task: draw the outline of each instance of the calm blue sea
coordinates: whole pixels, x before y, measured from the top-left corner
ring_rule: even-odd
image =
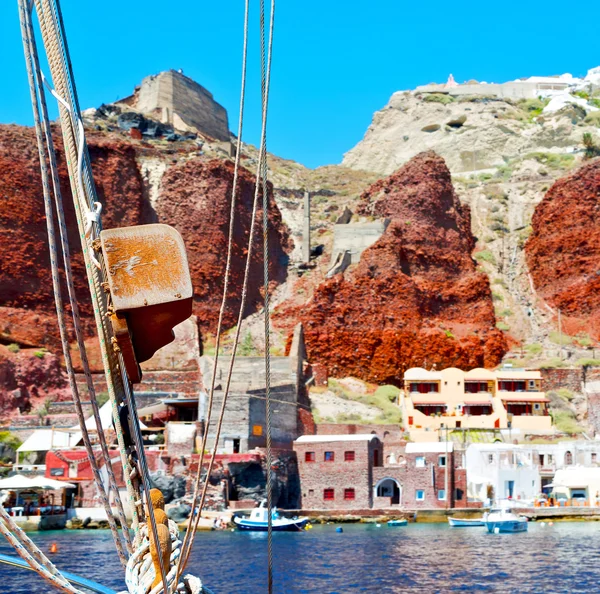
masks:
[[[490,535],[481,528],[452,529],[444,525],[413,525],[397,528],[369,525],[344,525],[342,534],[335,532],[336,525],[317,526],[306,533],[275,533],[275,594],[307,593],[334,594],[352,592],[393,593],[449,593],[453,592],[543,594],[600,592],[600,523],[585,523],[559,523],[551,525],[530,524],[528,533],[512,535]],[[266,535],[262,533],[218,532],[200,532],[197,537],[190,566],[216,594],[252,594],[266,592]],[[97,581],[116,590],[123,588],[122,575],[109,531],[64,531],[34,534],[34,539],[46,551],[52,542],[58,542],[59,552],[51,558],[61,568]],[[54,593],[36,574],[0,565],[0,593],[6,594]],[[9,554],[12,550],[5,543],[0,548],[1,553]]]

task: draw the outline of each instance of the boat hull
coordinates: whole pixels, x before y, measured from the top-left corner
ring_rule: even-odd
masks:
[[[387,525],[391,527],[400,527],[408,525],[408,521],[404,519],[405,520],[391,520],[387,522]]]
[[[480,527],[485,526],[485,522],[481,519],[465,519],[449,517],[448,522],[451,527]]]
[[[485,523],[487,529],[489,533],[513,533],[526,532],[528,528],[528,524],[527,521],[515,520],[508,520],[506,521],[489,521]]]
[[[308,517],[296,520],[287,520],[285,521],[277,520],[272,523],[272,531],[299,531],[303,530],[308,522]],[[239,530],[248,531],[253,531],[266,532],[268,529],[268,524],[261,522],[255,522],[248,520],[238,518],[234,518],[234,522]]]

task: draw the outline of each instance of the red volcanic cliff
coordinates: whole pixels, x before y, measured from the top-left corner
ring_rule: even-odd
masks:
[[[59,342],[50,271],[50,264],[41,181],[36,140],[32,129],[13,126],[0,126],[0,252],[3,256],[0,261],[0,339],[25,345],[59,347]],[[106,142],[96,138],[89,146],[99,198],[104,205],[103,220],[104,227],[126,226],[142,223],[145,213],[141,177],[137,167],[134,147],[122,142]],[[75,287],[87,332],[91,332],[92,310],[66,168],[62,151],[62,143],[56,134],[61,185],[76,283]]]
[[[225,161],[193,159],[179,165],[173,155],[178,152],[170,148],[161,153],[161,149],[92,132],[87,138],[99,198],[103,205],[103,224],[105,228],[160,222],[173,225],[182,233],[187,248],[195,295],[194,311],[203,330],[213,331],[216,325],[225,267],[230,197],[233,174],[233,166]],[[59,348],[58,332],[53,297],[37,148],[33,130],[16,126],[0,126],[0,294],[0,342]],[[234,243],[234,266],[226,325],[233,325],[241,291],[242,271],[241,256],[245,254],[254,188],[254,177],[243,169],[240,175],[240,203]],[[78,296],[87,335],[94,333],[92,314],[66,169],[62,155],[62,144],[56,133],[60,174]],[[286,275],[289,238],[276,205],[271,197],[270,232],[271,272],[272,282],[280,282]],[[139,162],[146,154],[169,162],[156,204],[151,204],[141,176]],[[253,311],[260,301],[262,280],[262,233],[258,227],[252,263],[247,313]]]
[[[537,293],[554,308],[562,310],[565,330],[573,334],[582,331],[592,334],[596,339],[600,338],[600,158],[582,167],[570,175],[559,180],[553,185],[536,208],[532,220],[533,232],[525,247],[528,265]]]
[[[172,167],[164,174],[156,210],[159,220],[174,225],[182,235],[186,244],[188,259],[194,287],[194,313],[198,318],[199,328],[215,333],[224,283],[234,167],[232,163],[216,160],[206,162],[196,159]],[[236,325],[240,304],[255,188],[254,176],[242,167],[238,177],[231,273],[224,323],[226,328]],[[287,273],[287,253],[291,248],[290,240],[272,195],[272,187],[269,183],[270,204],[269,219],[269,276],[273,285],[285,280]],[[263,270],[262,207],[257,213],[250,269],[246,314],[256,311],[262,304]],[[258,201],[262,205],[262,190]]]
[[[461,204],[453,189],[450,174],[442,158],[430,151],[417,156],[391,176],[374,184],[361,197],[360,213],[391,218],[391,223],[380,239],[364,252],[357,267],[321,283],[302,314],[309,360],[326,366],[329,373],[336,376],[352,375],[376,383],[399,383],[405,369],[415,366],[459,367],[467,369],[479,366],[493,366],[499,363],[506,349],[505,336],[496,328],[489,281],[484,273],[479,272],[471,255],[475,242],[470,229],[470,210]]]

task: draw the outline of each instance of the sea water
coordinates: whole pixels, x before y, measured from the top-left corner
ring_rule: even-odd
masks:
[[[571,594],[600,592],[600,523],[530,523],[528,533],[490,535],[483,527],[453,528],[440,524],[415,524],[393,528],[386,525],[343,525],[343,533],[337,533],[335,524],[317,526],[303,533],[277,533],[273,535],[274,559],[274,590],[275,594],[298,593],[336,594],[349,592],[396,593],[450,593],[454,592]],[[221,531],[198,533],[188,570],[200,575],[206,585],[216,594],[261,594],[267,591],[267,534]],[[101,583],[116,590],[124,589],[123,575],[109,531],[57,531],[31,534],[33,538],[46,553],[55,541],[59,551],[50,557],[58,567]],[[56,592],[34,573],[0,565],[0,592],[7,594],[51,593]],[[13,549],[2,543],[0,553],[11,554]]]

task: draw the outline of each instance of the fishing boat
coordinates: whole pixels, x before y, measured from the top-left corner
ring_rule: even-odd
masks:
[[[489,533],[516,533],[528,531],[528,522],[526,518],[515,513],[506,508],[495,508],[489,512],[485,520],[485,525]]]
[[[480,518],[462,518],[448,517],[448,522],[451,527],[480,527],[485,525],[486,516]]]
[[[268,531],[268,509],[264,500],[260,506],[252,511],[249,517],[243,517],[235,516],[233,520],[238,529],[248,531]],[[272,511],[272,519],[271,523],[273,531],[302,531],[309,521],[308,517],[300,517],[288,518],[280,516],[275,507]]]
[[[397,519],[395,520],[389,520],[386,524],[390,527],[400,527],[405,526],[409,523],[407,519]]]

